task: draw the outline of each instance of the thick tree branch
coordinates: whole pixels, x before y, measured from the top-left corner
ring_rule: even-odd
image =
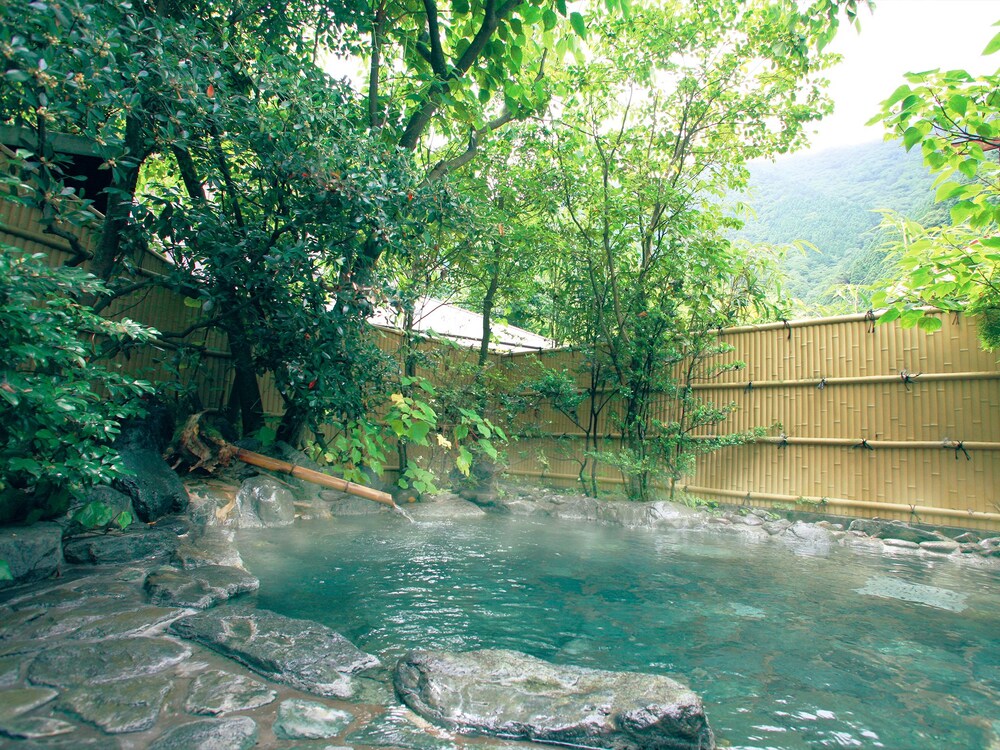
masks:
[[[477,60],[498,27],[501,20],[515,8],[522,4],[525,0],[507,0],[498,6],[496,0],[487,0],[484,10],[484,17],[479,29],[467,49],[447,72],[431,85],[423,102],[411,116],[400,140],[400,146],[412,151],[416,148],[418,142],[440,105],[440,98],[449,92],[451,83],[463,77]]]
[[[430,50],[429,62],[435,75],[441,80],[445,80],[448,76],[448,71],[441,40],[441,32],[438,20],[438,10],[435,0],[423,0],[423,4],[427,18]]]

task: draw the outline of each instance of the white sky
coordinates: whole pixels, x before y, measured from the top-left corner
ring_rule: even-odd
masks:
[[[815,135],[811,136],[812,151],[839,146],[881,140],[883,132],[879,126],[864,127],[864,123],[877,113],[880,103],[904,82],[904,73],[935,69],[964,69],[975,75],[996,71],[1000,66],[1000,52],[985,58],[980,54],[1000,27],[992,27],[1000,18],[1000,3],[996,0],[876,0],[874,13],[864,8],[860,13],[861,33],[843,23],[830,49],[845,56],[843,62],[825,73],[831,84],[828,90],[836,105],[835,112],[815,126]]]

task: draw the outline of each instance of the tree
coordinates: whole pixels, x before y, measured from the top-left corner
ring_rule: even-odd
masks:
[[[727,408],[712,409],[693,398],[691,380],[711,374],[697,370],[713,349],[707,338],[715,328],[737,321],[767,301],[751,265],[737,255],[724,236],[733,225],[720,201],[727,191],[745,184],[747,160],[792,149],[803,142],[803,125],[828,111],[816,74],[829,60],[819,51],[836,25],[838,6],[825,3],[823,14],[815,16],[819,3],[802,15],[793,3],[728,3],[633,7],[628,21],[596,13],[588,24],[589,64],[566,69],[559,114],[547,120],[552,159],[557,165],[561,203],[557,218],[575,298],[565,311],[579,316],[563,330],[577,331],[573,342],[582,348],[590,368],[590,404],[607,403],[609,424],[619,436],[614,450],[592,448],[591,455],[620,467],[630,498],[647,499],[655,476],[665,464],[673,477],[686,465],[677,455],[692,448],[691,432],[723,419]],[[653,410],[661,393],[675,399],[663,414]],[[603,401],[607,388],[615,395],[610,403]]]
[[[232,401],[249,433],[263,424],[257,375],[272,372],[286,405],[281,435],[292,440],[305,422],[314,427],[331,413],[350,414],[365,409],[366,388],[382,371],[374,345],[364,341],[364,320],[378,290],[373,287],[376,262],[387,251],[402,253],[423,240],[428,228],[448,215],[446,191],[422,185],[408,155],[365,133],[363,108],[352,91],[330,79],[314,62],[312,41],[330,37],[334,24],[323,9],[307,4],[261,5],[235,12],[214,3],[149,5],[124,2],[87,5],[71,0],[5,6],[0,26],[10,43],[0,48],[7,73],[3,99],[10,121],[33,129],[37,144],[22,164],[33,192],[29,200],[42,210],[51,232],[79,206],[51,146],[55,131],[77,132],[101,146],[112,178],[107,216],[94,258],[76,245],[80,257],[120,295],[134,293],[152,285],[166,286],[202,306],[203,318],[185,330],[162,335],[181,342],[194,331],[217,327],[227,334],[236,372]],[[149,248],[167,253],[175,270],[165,277],[137,279],[130,274],[136,257]]]
[[[995,122],[1000,105],[1000,70],[976,78],[964,70],[934,71],[906,75],[907,80],[882,104],[882,111],[871,122],[882,122],[894,138],[900,138],[908,151],[919,144],[925,165],[937,176],[935,201],[952,203],[949,224],[926,226],[898,214],[888,213],[884,223],[897,229],[901,239],[894,245],[904,277],[899,283],[874,295],[873,304],[888,306],[879,322],[900,319],[904,326],[918,325],[929,332],[941,327],[940,318],[925,315],[924,305],[981,315],[982,344],[991,349],[1000,347],[1000,169],[996,157],[1000,148],[1000,129]],[[984,49],[986,56],[1000,50],[1000,33]]]

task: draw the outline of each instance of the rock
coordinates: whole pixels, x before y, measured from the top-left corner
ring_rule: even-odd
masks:
[[[321,492],[321,496],[333,517],[344,516],[351,516],[370,515],[390,512],[387,506],[363,498],[347,495],[331,490]]]
[[[105,534],[78,537],[66,542],[63,549],[67,561],[76,564],[117,564],[131,562],[147,558],[162,557],[172,554],[179,544],[178,535],[167,529],[136,524],[124,532],[111,531]]]
[[[162,458],[159,451],[146,448],[125,448],[118,450],[122,463],[132,474],[125,476],[120,476],[114,480],[114,487],[130,497],[137,517],[144,522],[152,522],[170,513],[184,511],[188,504],[188,495],[177,475]]]
[[[969,531],[961,534],[955,537],[954,541],[960,544],[971,543],[979,543],[983,537],[975,532]]]
[[[850,523],[849,529],[853,531],[861,531],[872,537],[883,539],[894,539],[918,543],[928,541],[938,541],[944,538],[941,534],[911,526],[899,521],[889,521],[878,519],[856,519]]]
[[[149,745],[148,750],[249,750],[257,744],[258,732],[256,722],[248,717],[235,717],[224,719],[210,719],[197,721],[173,727]]]
[[[325,739],[334,737],[344,731],[354,720],[354,715],[349,712],[330,707],[320,703],[296,699],[282,701],[278,709],[278,715],[273,727],[274,734],[280,739]]]
[[[883,541],[883,545],[887,547],[902,549],[919,549],[920,545],[915,542],[911,541],[894,538],[885,538]]]
[[[239,528],[251,528],[285,526],[294,523],[294,495],[287,485],[269,476],[260,475],[246,480],[241,484],[237,497],[238,514],[233,525]]]
[[[194,714],[218,715],[257,708],[273,702],[278,694],[263,683],[246,676],[218,670],[210,670],[197,676],[192,683],[185,704],[185,710]]]
[[[814,544],[829,545],[832,539],[832,535],[828,529],[801,521],[797,521],[788,528],[786,533],[802,541]]]
[[[438,496],[425,497],[421,502],[407,504],[403,507],[414,519],[425,520],[439,520],[477,518],[487,515],[484,510],[472,503],[452,493],[444,493]]]
[[[60,702],[63,707],[71,711],[85,721],[92,723],[108,733],[114,734],[145,731],[152,728],[156,723],[166,697],[172,687],[172,682],[158,677],[139,677],[103,684],[97,689],[86,686],[72,690],[65,694]]]
[[[742,521],[745,525],[750,526],[760,526],[764,524],[764,520],[755,514],[751,513],[742,517]]]
[[[206,609],[240,594],[255,591],[259,588],[259,580],[243,569],[230,567],[210,565],[188,570],[181,570],[164,567],[149,574],[143,586],[153,604],[200,609]]]
[[[791,527],[792,523],[786,519],[780,518],[773,521],[766,521],[764,524],[764,529],[771,535],[775,536],[783,534],[787,529]]]
[[[85,624],[71,635],[73,639],[88,640],[101,640],[128,637],[152,630],[180,615],[182,610],[170,607],[144,606],[120,612],[112,613]]]
[[[243,664],[267,678],[319,695],[350,698],[353,692],[350,675],[378,665],[377,658],[358,649],[343,636],[318,623],[285,617],[269,611],[227,607],[210,610],[172,623],[172,630],[180,636],[201,643],[218,652]]]
[[[174,433],[175,421],[168,406],[162,402],[148,397],[142,404],[146,412],[143,417],[132,418],[122,422],[119,435],[115,442],[115,448],[119,450],[149,450],[160,454],[165,450]]]
[[[129,638],[96,643],[72,643],[56,647],[42,652],[29,667],[28,676],[32,683],[60,688],[73,688],[89,683],[102,684],[132,677],[158,673],[182,661],[192,654],[190,649],[170,640],[153,638]]]
[[[458,750],[456,743],[439,737],[446,732],[435,727],[408,709],[401,707],[396,707],[366,723],[346,737],[346,741],[354,745],[378,748],[399,748],[403,750]]]
[[[942,540],[938,541],[927,541],[919,544],[920,549],[929,552],[948,555],[956,551],[960,546],[958,542],[947,540]]]
[[[450,727],[510,739],[622,750],[710,750],[716,746],[699,697],[680,683],[663,676],[623,672],[611,672],[568,666],[557,666],[517,652],[502,650],[486,650],[463,653],[435,652],[413,652],[398,661],[394,682],[401,699],[420,716]]]
[[[18,527],[7,527],[0,529],[0,560],[7,561],[13,580],[0,581],[0,589],[19,584],[43,580],[52,576],[58,569],[63,560],[62,551],[62,527],[55,523],[38,523],[30,526]]]
[[[597,511],[599,520],[610,523],[627,527],[646,527],[650,526],[651,517],[649,504],[636,502],[608,502],[600,503]]]
[[[651,524],[662,525],[668,525],[674,528],[685,528],[700,523],[701,514],[693,508],[681,504],[662,501],[658,501],[649,504],[649,515]]]
[[[177,565],[186,569],[198,568],[208,565],[218,565],[239,568],[244,568],[243,561],[235,543],[233,531],[219,528],[208,528],[194,540],[182,540],[171,560]]]
[[[39,739],[53,737],[74,731],[76,727],[71,723],[55,718],[36,716],[29,717],[21,716],[8,721],[0,722],[0,734],[17,739]]]
[[[59,693],[48,688],[28,687],[0,690],[0,724],[45,704],[53,700]]]

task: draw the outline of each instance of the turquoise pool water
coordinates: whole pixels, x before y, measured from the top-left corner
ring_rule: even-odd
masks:
[[[863,554],[834,546],[830,551],[743,542],[738,537],[701,531],[645,531],[562,522],[545,522],[492,516],[482,520],[411,524],[379,516],[240,533],[240,549],[248,568],[261,579],[259,606],[325,623],[387,661],[412,648],[472,649],[494,646],[519,650],[551,661],[611,669],[673,674],[701,694],[721,747],[792,750],[827,747],[886,748],[890,750],[996,750],[1000,731],[1000,574],[944,560]]]

